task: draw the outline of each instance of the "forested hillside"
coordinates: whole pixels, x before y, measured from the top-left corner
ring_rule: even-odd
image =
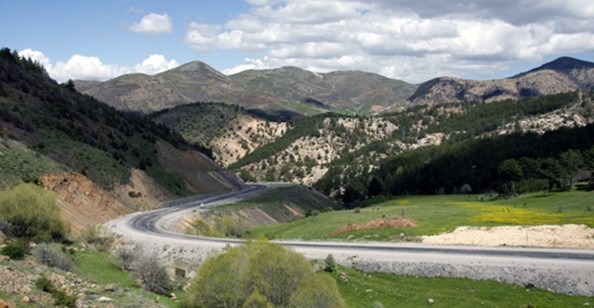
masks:
[[[531,143],[531,138],[563,128],[570,129],[581,127],[593,122],[592,111],[592,94],[584,94],[575,92],[535,98],[530,98],[517,101],[511,100],[487,104],[477,103],[453,103],[436,106],[418,106],[401,113],[389,115],[394,123],[401,123],[399,130],[395,131],[391,139],[372,143],[333,162],[325,176],[316,183],[317,188],[329,194],[335,194],[343,188],[348,188],[343,197],[347,201],[377,194],[458,192],[464,184],[469,184],[475,192],[500,188],[501,181],[497,176],[497,157],[508,148],[520,148],[523,143]],[[429,168],[433,173],[426,175],[430,184],[417,186],[409,183],[419,183],[421,174],[419,169],[427,164],[435,163],[438,156],[446,152],[451,153],[444,160],[448,162],[456,161],[475,161],[475,164],[461,166],[447,165],[453,169],[443,168],[439,170]],[[483,179],[472,186],[470,178],[463,184],[450,180],[446,174],[463,177],[455,179],[459,181],[468,177],[461,171],[464,167],[472,168],[492,175],[473,175]],[[495,160],[495,168],[490,167],[485,170],[476,167],[484,164],[470,159],[474,154],[467,153],[461,149],[475,150],[480,152],[480,158],[484,160]],[[417,143],[407,147],[407,143],[413,142],[436,136],[440,136],[441,146],[422,148]],[[551,146],[547,140],[533,145],[535,151]],[[504,138],[512,138],[508,143],[498,144],[499,140],[509,140]],[[406,170],[412,170],[406,177],[401,175]],[[520,153],[511,157],[525,156]],[[396,167],[389,163],[397,161]],[[568,150],[574,148],[566,144]],[[516,137],[504,137],[511,134]]]
[[[368,178],[362,186],[366,186],[372,171],[378,168],[382,161],[414,149],[431,145],[450,144],[481,138],[488,138],[515,133],[530,132],[540,134],[563,127],[585,126],[593,120],[591,95],[578,92],[560,94],[516,100],[507,100],[490,103],[463,102],[416,106],[405,110],[373,117],[349,117],[332,114],[319,115],[294,121],[290,124],[286,134],[274,141],[251,152],[230,167],[238,171],[245,180],[291,181],[315,186],[328,194],[334,195],[349,184],[354,185],[353,179],[359,177]]]
[[[579,177],[579,170],[594,170],[594,124],[578,128],[564,128],[541,135],[534,133],[519,133],[491,138],[474,139],[457,143],[416,149],[386,160],[374,171],[367,174],[353,177],[346,186],[346,191],[343,195],[343,200],[348,203],[356,200],[378,195],[464,193],[475,192],[500,192],[505,194],[540,190],[569,189],[569,185]],[[318,185],[320,189],[328,191],[335,189],[330,182],[320,181]]]
[[[190,153],[205,149],[189,144],[179,135],[163,125],[158,125],[148,119],[137,117],[129,117],[89,96],[78,93],[71,81],[60,85],[48,77],[42,66],[28,59],[20,58],[16,52],[4,47],[0,52],[0,126],[5,148],[19,149],[12,140],[35,152],[34,157],[46,157],[59,164],[61,169],[79,172],[109,191],[120,185],[126,184],[130,181],[131,169],[141,170],[173,195],[183,196],[192,193],[203,191],[204,187],[198,187],[196,182],[188,180],[187,175],[176,173],[173,165],[163,158],[165,153],[174,149],[180,153]],[[38,181],[41,174],[55,172],[54,163],[41,164],[32,172],[19,172],[27,169],[29,162],[23,158],[19,161],[6,161],[7,164],[16,164],[14,171],[27,181]],[[198,172],[221,171],[205,158],[202,166],[188,165],[186,169]]]

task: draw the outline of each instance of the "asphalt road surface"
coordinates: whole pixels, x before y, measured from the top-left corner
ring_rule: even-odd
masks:
[[[594,295],[594,250],[521,248],[509,247],[434,246],[413,243],[399,243],[320,241],[274,241],[292,248],[310,258],[322,259],[331,253],[340,264],[358,268],[365,271],[382,272],[433,277],[437,276],[460,277],[475,279],[491,279],[570,294]],[[132,214],[106,223],[118,236],[141,247],[145,253],[156,253],[173,267],[182,268],[190,272],[205,258],[214,251],[221,251],[225,246],[241,244],[241,240],[212,238],[180,234],[170,230],[179,219],[210,207],[236,202],[248,195],[267,188],[270,185],[253,185],[244,190],[205,198],[186,198],[169,203],[167,207],[151,211]]]

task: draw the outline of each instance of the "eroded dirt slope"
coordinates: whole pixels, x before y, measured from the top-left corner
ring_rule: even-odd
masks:
[[[43,175],[40,180],[45,188],[55,192],[61,209],[62,217],[70,223],[72,233],[75,235],[79,234],[85,227],[103,223],[109,220],[128,214],[131,210],[115,199],[108,192],[104,190],[80,173],[72,172],[68,172],[57,175]]]

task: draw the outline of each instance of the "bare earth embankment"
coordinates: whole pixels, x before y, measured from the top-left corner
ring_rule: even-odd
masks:
[[[422,242],[428,244],[464,245],[483,246],[517,246],[540,247],[581,248],[594,248],[594,229],[584,225],[570,224],[564,225],[517,226],[481,227],[457,227],[454,232],[431,236],[423,236]]]

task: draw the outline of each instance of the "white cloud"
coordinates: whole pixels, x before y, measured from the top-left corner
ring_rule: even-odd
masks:
[[[250,10],[220,25],[192,23],[187,27],[185,42],[193,50],[201,52],[229,49],[237,50],[250,56],[243,63],[224,71],[233,74],[243,69],[274,67],[292,65],[324,71],[345,69],[350,70],[356,69],[380,73],[413,82],[419,82],[435,77],[438,73],[457,76],[491,73],[508,68],[519,61],[539,61],[548,56],[566,53],[594,52],[594,2],[587,0],[566,1],[562,0],[543,1],[533,0],[511,1],[431,0],[316,1],[312,0],[247,0],[253,6]]]
[[[51,67],[50,59],[41,52],[30,49],[25,49],[23,50],[18,52],[19,56],[26,58],[30,58],[30,59],[39,63],[45,67],[45,68],[50,67]]]
[[[157,54],[153,54],[149,56],[141,62],[131,67],[103,63],[100,58],[91,56],[85,56],[76,54],[66,61],[58,61],[54,63],[42,52],[29,49],[25,49],[19,52],[20,56],[28,57],[42,64],[50,76],[58,82],[63,82],[69,79],[96,80],[104,81],[124,74],[135,73],[155,74],[178,67],[179,63],[175,60],[167,60],[164,55]]]
[[[65,62],[59,61],[48,72],[52,78],[61,81],[72,79],[105,80],[129,72],[127,68],[117,66],[117,65],[104,64],[98,57],[75,55]]]
[[[167,14],[163,14],[151,13],[144,16],[139,22],[134,24],[130,26],[130,30],[134,32],[152,34],[163,34],[172,32],[173,28],[172,24],[171,19]]]
[[[175,68],[180,64],[175,60],[167,60],[164,55],[156,54],[152,54],[141,63],[134,66],[135,72],[138,72],[151,75]]]

